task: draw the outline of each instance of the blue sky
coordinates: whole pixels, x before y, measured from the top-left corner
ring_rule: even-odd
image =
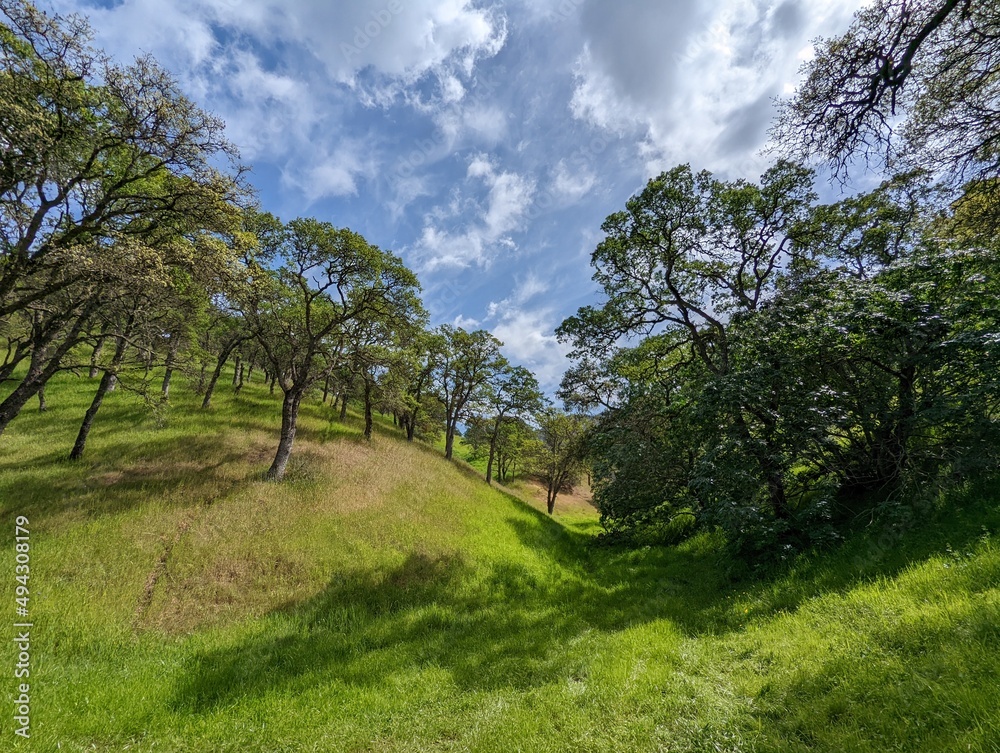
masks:
[[[534,370],[548,390],[556,386],[567,364],[552,331],[565,317],[598,298],[588,263],[603,220],[656,173],[684,161],[727,177],[756,179],[768,164],[762,153],[775,98],[792,91],[815,38],[842,32],[862,0],[509,0],[500,3],[457,0],[136,0],[43,0],[40,7],[89,15],[100,45],[123,61],[148,51],[175,74],[190,97],[226,120],[229,135],[250,165],[263,207],[286,219],[309,215],[361,232],[373,243],[396,252],[419,274],[433,322],[488,329],[504,341],[507,357]]]

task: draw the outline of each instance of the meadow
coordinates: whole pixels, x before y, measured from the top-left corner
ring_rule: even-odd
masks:
[[[581,504],[558,506],[551,519],[531,495],[487,487],[477,470],[421,443],[409,444],[383,419],[369,444],[354,413],[343,423],[315,399],[305,408],[287,481],[277,484],[262,481],[276,442],[280,403],[257,381],[236,396],[223,384],[207,413],[184,383],[176,384],[170,406],[154,411],[125,389],[112,392],[96,422],[83,462],[65,460],[96,382],[65,373],[48,385],[48,413],[26,409],[0,440],[1,598],[13,629],[15,516],[28,517],[31,543],[31,740],[15,738],[9,712],[2,719],[3,748],[28,751],[814,751],[1000,751],[1000,488],[983,482],[939,499],[918,518],[892,527],[864,523],[837,549],[804,554],[775,570],[752,573],[726,559],[719,539],[704,534],[673,548],[626,549],[598,544],[598,514]],[[0,652],[5,697],[14,698],[15,647],[8,639]]]

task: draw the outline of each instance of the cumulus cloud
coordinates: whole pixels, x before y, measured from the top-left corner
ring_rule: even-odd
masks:
[[[461,315],[456,316],[452,323],[456,327],[468,330],[474,330],[479,327],[481,322],[477,319],[466,317],[460,314]]]
[[[632,134],[642,140],[642,153],[650,172],[681,161],[698,160],[700,165],[743,176],[755,175],[765,164],[755,153],[764,145],[767,128],[773,115],[772,98],[788,90],[797,77],[803,50],[815,36],[837,32],[863,1],[849,0],[833,5],[820,0],[724,0],[720,2],[696,4],[681,0],[626,0],[613,6],[588,3],[581,14],[585,41],[576,65],[576,84],[571,106],[575,116],[603,129]]]
[[[536,190],[535,181],[514,172],[501,170],[487,154],[476,154],[470,159],[466,173],[467,180],[480,190],[484,186],[488,189],[483,201],[460,201],[455,196],[447,207],[439,207],[436,213],[429,216],[416,249],[415,253],[425,271],[433,271],[443,267],[462,268],[472,266],[487,266],[502,252],[517,249],[511,234],[522,228]],[[460,223],[453,228],[442,227],[440,223],[460,214]]]
[[[534,372],[544,389],[552,391],[556,388],[566,367],[568,349],[557,341],[553,331],[562,319],[553,306],[539,303],[538,299],[551,291],[551,284],[532,271],[516,278],[514,288],[510,296],[500,301],[491,302],[488,306],[485,319],[494,335],[504,343],[503,351],[512,360],[526,366]]]
[[[502,311],[497,311],[498,319],[490,328],[493,334],[504,343],[503,351],[510,359],[527,367],[536,375],[542,387],[548,391],[555,391],[566,368],[568,348],[558,342],[553,332],[561,319],[552,308],[529,309],[514,305],[505,305]]]
[[[254,178],[267,209],[285,215],[308,212],[357,229],[385,248],[399,249],[421,276],[429,307],[441,321],[491,325],[511,357],[537,369],[547,385],[556,382],[565,362],[551,330],[578,306],[593,302],[594,290],[585,258],[599,238],[600,221],[654,172],[683,161],[730,176],[755,177],[767,166],[760,153],[773,112],[772,97],[793,92],[800,64],[811,55],[811,39],[840,32],[862,0],[666,0],[424,0],[171,0],[41,0],[43,6],[91,16],[99,45],[123,61],[149,51],[174,73],[190,97],[227,120],[229,136],[258,170]],[[526,273],[528,268],[551,270],[548,276]]]
[[[359,178],[379,172],[369,168],[375,152],[367,143],[363,151],[354,150],[361,140],[344,131],[345,112],[352,106],[383,107],[398,101],[418,102],[414,87],[426,80],[438,81],[437,94],[427,106],[451,121],[445,124],[456,138],[465,133],[478,134],[489,144],[502,138],[502,117],[479,102],[463,108],[467,81],[480,61],[498,54],[507,39],[507,20],[501,11],[466,0],[365,0],[331,3],[318,0],[184,0],[165,4],[156,0],[125,0],[110,6],[92,4],[95,0],[51,0],[57,12],[85,12],[98,32],[98,43],[122,60],[150,51],[179,78],[187,93],[225,118],[229,135],[248,159],[281,162],[282,186],[304,192],[308,200],[357,192]],[[415,194],[411,184],[402,194]]]

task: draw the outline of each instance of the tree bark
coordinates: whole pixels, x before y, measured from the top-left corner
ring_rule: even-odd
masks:
[[[495,422],[493,431],[491,435],[490,444],[490,449],[486,474],[486,483],[491,486],[492,482],[492,474],[498,436],[502,419],[501,415]]]
[[[302,395],[301,391],[294,389],[285,394],[282,407],[282,423],[279,443],[274,460],[266,475],[267,480],[279,481],[283,479],[291,453],[296,432],[297,417]]]
[[[108,327],[105,326],[93,349],[91,359],[88,377],[91,379],[97,378],[100,371],[99,366],[99,360],[102,353],[105,341],[107,337]]]
[[[171,342],[166,359],[164,376],[161,388],[161,401],[166,402],[169,398],[169,392],[176,358],[179,347],[179,339],[175,333],[172,333]]]
[[[232,382],[233,386],[237,386],[242,363],[241,357],[238,353],[235,358],[234,370],[234,374]]]
[[[225,349],[218,355],[217,363],[205,393],[202,405],[202,409],[209,409],[213,393],[218,380],[220,377],[224,366],[234,348],[230,347]]]
[[[207,363],[202,359],[198,383],[195,389],[195,394],[203,394],[205,387],[205,377],[207,369]]]
[[[455,434],[456,428],[449,423],[446,429],[446,435],[445,458],[450,460],[453,456]]]
[[[68,459],[75,461],[81,459],[86,445],[87,439],[95,418],[107,393],[109,393],[116,379],[117,371],[123,360],[128,344],[128,338],[135,316],[131,316],[127,324],[125,330],[119,338],[111,364],[104,372],[93,400],[85,415],[76,440]]]
[[[96,304],[90,304],[79,316],[70,331],[59,346],[49,355],[48,347],[51,343],[51,339],[42,343],[35,343],[28,371],[20,383],[0,404],[0,436],[29,401],[61,367],[61,360],[78,342],[91,316],[96,308]]]
[[[244,372],[245,366],[243,363],[239,363],[237,370],[238,374],[238,380],[234,390],[234,394],[238,395],[241,391],[244,385]]]
[[[371,439],[373,422],[371,394],[371,385],[370,381],[366,379],[364,389],[364,414],[365,422],[364,435],[366,440],[370,441]]]
[[[341,406],[339,418],[340,421],[345,421],[347,413],[348,405],[348,397],[346,393],[341,395]]]
[[[46,412],[48,408],[46,399],[45,394],[44,384],[38,391],[39,409],[38,407],[39,412]]]

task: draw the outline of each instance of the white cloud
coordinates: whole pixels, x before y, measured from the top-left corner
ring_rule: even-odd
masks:
[[[495,167],[488,155],[481,153],[473,156],[469,164],[467,171],[467,177],[472,178],[486,178],[494,175]]]
[[[503,352],[512,360],[527,367],[535,374],[543,388],[551,390],[557,387],[568,365],[567,354],[569,349],[557,341],[554,330],[560,319],[551,309],[529,310],[509,305],[502,314],[500,321],[490,329],[494,335],[504,343]]]
[[[459,102],[464,98],[466,91],[462,83],[455,75],[448,73],[441,80],[441,94],[443,101],[449,104]]]
[[[358,178],[362,176],[372,176],[376,169],[371,147],[363,142],[345,140],[332,154],[320,156],[307,166],[297,162],[291,163],[282,175],[283,184],[298,189],[310,203],[324,198],[357,194],[358,189]]]
[[[433,195],[433,191],[425,178],[411,175],[406,177],[396,175],[393,180],[391,187],[393,195],[391,199],[387,201],[387,206],[394,221],[402,217],[406,209],[412,202],[421,197]]]
[[[468,318],[460,314],[453,319],[453,326],[471,331],[479,327],[481,323],[479,320],[472,318]]]
[[[606,130],[632,134],[641,140],[648,173],[682,161],[742,176],[755,177],[767,163],[758,155],[773,115],[772,98],[786,90],[788,82],[794,82],[809,39],[841,30],[863,0],[844,0],[834,5],[822,0],[721,0],[717,3],[696,5],[680,0],[625,0],[612,8],[588,3],[581,14],[586,40],[576,65],[576,84],[571,106],[574,116]]]
[[[561,319],[552,307],[544,306],[535,310],[527,304],[551,290],[551,284],[533,272],[529,273],[517,278],[511,295],[503,300],[491,302],[487,308],[486,321],[494,323],[491,328],[492,333],[505,344],[503,350],[511,360],[526,366],[535,373],[543,387],[551,390],[557,387],[568,364],[567,358],[568,348],[559,343],[553,332]]]
[[[440,207],[428,217],[415,252],[424,270],[429,271],[444,267],[488,266],[499,253],[517,248],[510,234],[522,229],[536,190],[534,181],[511,171],[501,171],[488,155],[480,153],[470,159],[466,174],[468,180],[485,185],[489,190],[483,202],[466,202],[453,197],[449,205]],[[441,222],[457,215],[463,215],[473,218],[462,226],[450,229],[438,226]]]
[[[551,188],[556,198],[571,204],[576,202],[591,192],[597,182],[596,175],[590,170],[585,168],[577,172],[572,171],[564,159],[556,165],[553,176]]]
[[[97,43],[122,61],[148,51],[177,76],[189,96],[218,113],[227,121],[227,133],[248,160],[280,162],[285,187],[303,191],[308,199],[357,193],[360,178],[381,174],[372,164],[375,150],[360,151],[342,132],[343,112],[355,103],[375,108],[399,101],[419,104],[415,84],[428,79],[439,81],[437,98],[427,106],[434,113],[450,108],[454,112],[453,139],[472,133],[487,143],[497,143],[504,133],[504,119],[480,101],[465,105],[465,80],[472,76],[478,63],[497,54],[507,41],[507,23],[502,11],[467,0],[357,0],[333,3],[320,0],[179,0],[165,4],[156,0],[124,0],[110,7],[90,7],[91,0],[51,0],[57,12],[85,12],[97,32]],[[414,196],[414,185],[407,185],[400,197]],[[445,138],[441,154],[450,145]]]
[[[550,288],[550,284],[537,276],[533,273],[529,273],[526,277],[517,281],[514,300],[516,304],[523,304],[537,296],[546,293]]]
[[[487,209],[483,217],[489,238],[498,239],[505,234],[518,229],[521,225],[521,221],[530,206],[535,190],[534,182],[513,172],[504,172],[492,177]]]
[[[263,41],[281,41],[300,44],[321,62],[336,80],[354,84],[358,73],[367,68],[386,77],[412,81],[453,61],[456,69],[468,71],[479,57],[496,55],[506,39],[506,23],[503,16],[489,9],[479,8],[467,0],[357,0],[333,3],[322,0],[242,0],[238,3],[216,0],[214,7],[215,20],[219,23],[254,35]]]

